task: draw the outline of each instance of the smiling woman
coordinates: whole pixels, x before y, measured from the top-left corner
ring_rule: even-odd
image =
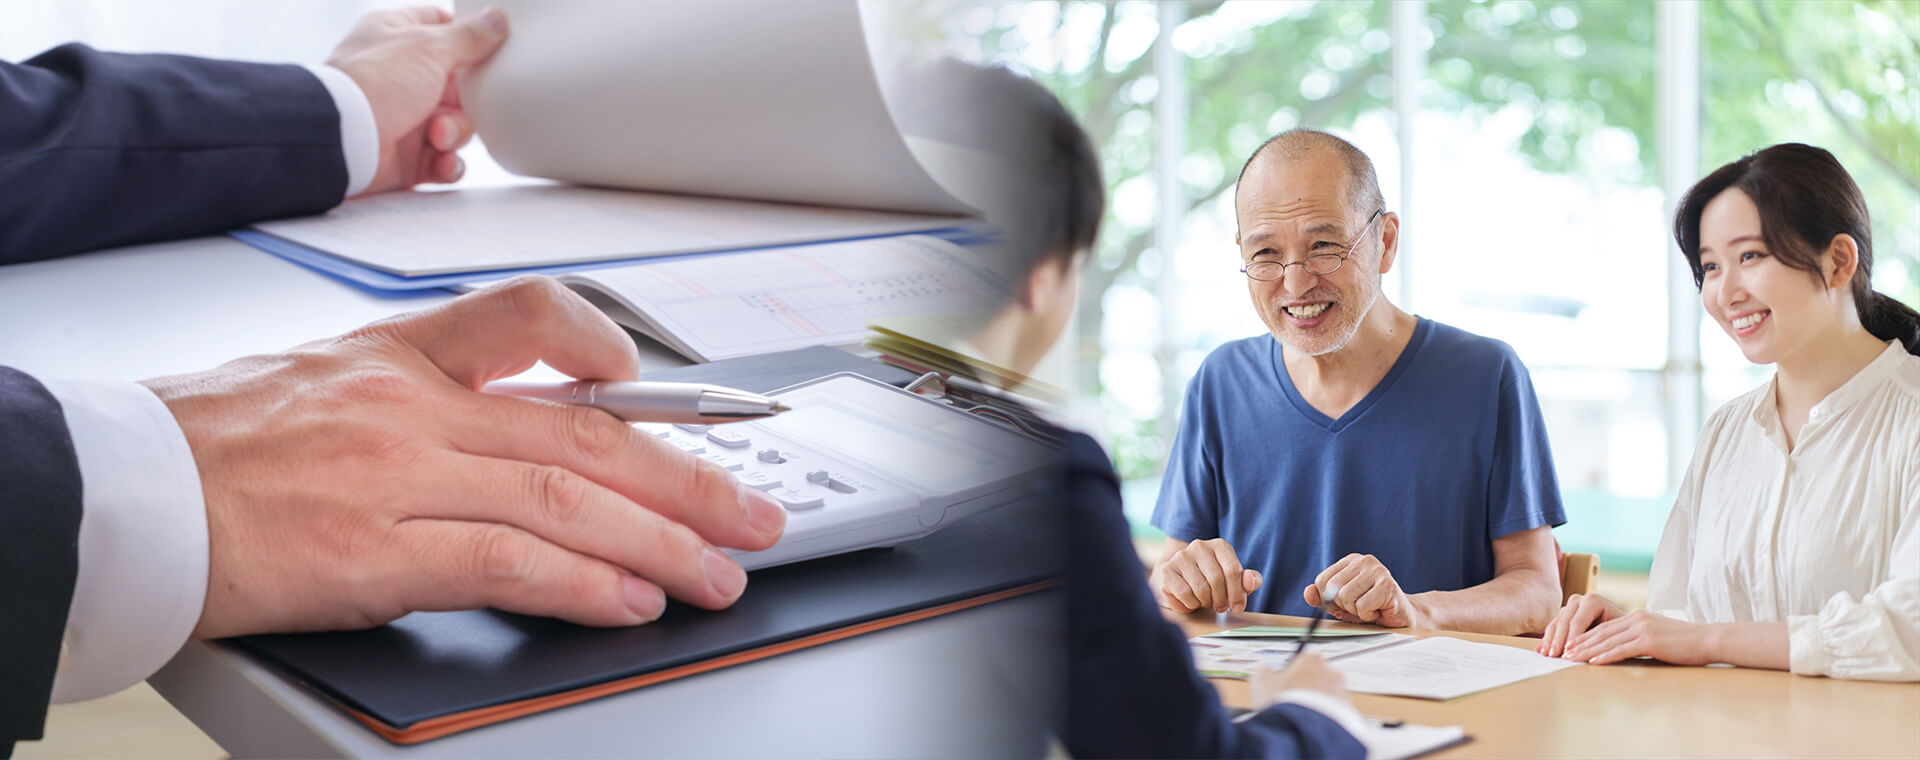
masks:
[[[1543,636],[1540,652],[1600,665],[1644,655],[1679,664],[1727,663],[1843,678],[1920,682],[1920,452],[1912,444],[1920,435],[1920,313],[1871,288],[1872,245],[1865,199],[1844,168],[1824,149],[1790,143],[1770,147],[1719,168],[1687,193],[1676,214],[1675,237],[1699,285],[1704,309],[1752,362],[1777,365],[1772,381],[1722,406],[1705,424],[1654,560],[1646,611],[1628,614],[1597,596],[1572,596]]]
[[[1679,206],[1674,232],[1702,294],[1707,311],[1734,337],[1751,362],[1769,364],[1821,337],[1818,322],[1782,319],[1784,326],[1767,327],[1767,317],[1786,299],[1810,309],[1839,307],[1843,328],[1850,319],[1880,341],[1898,340],[1911,352],[1920,353],[1920,313],[1871,287],[1872,238],[1866,201],[1848,173],[1828,151],[1803,144],[1789,143],[1769,147],[1720,168],[1698,183]],[[1722,242],[1710,239],[1704,234],[1716,227],[1731,234]],[[1796,269],[1798,284],[1778,281]],[[1843,286],[1845,293],[1825,292]]]

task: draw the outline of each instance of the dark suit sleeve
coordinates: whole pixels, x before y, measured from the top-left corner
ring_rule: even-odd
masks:
[[[347,183],[338,112],[324,85],[309,70],[293,65],[234,62],[169,55],[112,54],[69,43],[20,64],[0,62],[0,264],[27,262],[91,249],[213,233],[261,219],[321,212],[341,202]]]
[[[1075,757],[1165,757],[1364,758],[1364,746],[1330,719],[1302,706],[1274,706],[1239,724],[1231,721],[1216,692],[1195,670],[1184,634],[1162,616],[1147,587],[1122,509],[1118,482],[1102,450],[1089,438],[1079,434],[1069,439],[1063,499],[1069,514],[1069,677],[1066,745]]]
[[[82,488],[78,462],[62,411],[56,399],[34,378],[0,366],[0,756],[5,756],[13,741],[40,738],[77,574]]]

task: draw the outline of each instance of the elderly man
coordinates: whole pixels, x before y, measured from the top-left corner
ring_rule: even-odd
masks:
[[[1508,345],[1405,313],[1381,296],[1381,281],[1397,258],[1399,218],[1386,210],[1371,161],[1352,144],[1326,133],[1298,128],[1272,138],[1249,157],[1236,190],[1237,242],[1252,301],[1271,334],[1230,342],[1208,356],[1188,388],[1184,411],[1152,522],[1170,537],[1150,582],[1161,605],[1179,611],[1240,609],[1301,615],[1324,603],[1331,615],[1351,622],[1509,634],[1538,631],[1552,618],[1559,599],[1556,551],[1549,527],[1565,522],[1542,421],[1528,373]]]

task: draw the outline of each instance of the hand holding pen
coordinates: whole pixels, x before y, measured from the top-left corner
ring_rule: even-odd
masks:
[[[483,392],[494,395],[513,396],[598,408],[628,422],[697,423],[712,424],[768,417],[790,410],[774,399],[740,390],[704,384],[633,381],[576,381],[559,383],[494,382],[484,386]]]
[[[143,382],[177,423],[199,473],[207,539],[206,595],[193,635],[203,638],[371,626],[412,612],[490,608],[599,626],[634,625],[658,618],[670,599],[705,609],[727,608],[744,592],[747,575],[725,550],[757,551],[774,545],[784,532],[786,511],[775,499],[608,414],[472,391],[538,361],[572,377],[623,379],[639,374],[633,339],[585,299],[549,278],[522,277],[281,354],[243,359],[212,370]],[[694,413],[739,412],[694,399]],[[770,403],[748,412],[778,411]]]
[[[1274,703],[1282,693],[1290,690],[1305,689],[1331,695],[1344,701],[1350,698],[1345,685],[1345,677],[1331,667],[1325,658],[1304,651],[1314,632],[1326,616],[1325,606],[1319,606],[1284,670],[1259,669],[1250,675],[1249,683],[1256,709],[1262,709]],[[1337,592],[1337,588],[1329,589],[1328,597]]]
[[[1316,606],[1315,613],[1309,624],[1301,637],[1294,653],[1295,660],[1303,653],[1306,646],[1311,642],[1313,634],[1328,614],[1326,608],[1333,598],[1337,596],[1342,587],[1338,584],[1330,583],[1326,588],[1322,598],[1326,602]]]

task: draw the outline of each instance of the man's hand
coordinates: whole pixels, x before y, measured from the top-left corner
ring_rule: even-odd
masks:
[[[723,468],[691,456],[599,410],[478,393],[485,382],[522,372],[538,359],[575,378],[623,380],[636,376],[638,356],[628,336],[588,303],[548,278],[521,278],[421,312],[407,314],[280,354],[245,358],[204,373],[145,381],[179,421],[196,461],[206,505],[210,545],[209,589],[195,637],[372,626],[414,611],[490,607],[605,626],[645,623],[661,615],[668,596],[705,608],[725,608],[742,594],[746,573],[715,546],[763,550],[784,531],[785,513],[770,497],[737,483]]]
[[[1183,613],[1205,608],[1220,612],[1245,611],[1247,595],[1260,587],[1263,578],[1259,572],[1242,567],[1233,548],[1223,539],[1209,539],[1188,543],[1175,543],[1151,575],[1150,584],[1163,607]]]
[[[378,168],[365,194],[410,188],[420,183],[456,181],[465,169],[455,152],[472,138],[473,124],[459,103],[456,78],[462,71],[487,61],[508,37],[505,13],[493,7],[476,16],[455,22],[447,11],[429,6],[374,12],[362,18],[332,53],[327,63],[349,75],[368,98],[376,123],[380,154]]]
[[[1372,555],[1349,554],[1321,572],[1313,584],[1303,588],[1303,598],[1311,605],[1320,606],[1327,601],[1328,614],[1346,622],[1374,624],[1390,628],[1423,627],[1422,615],[1408,595],[1404,593],[1385,566]],[[1325,589],[1338,589],[1331,599],[1326,598]]]
[[[1568,597],[1565,604],[1544,631],[1541,642],[1536,648],[1537,653],[1551,657],[1559,657],[1567,653],[1569,648],[1584,638],[1595,625],[1618,618],[1625,614],[1619,607],[1597,594],[1576,594]]]
[[[1308,689],[1325,693],[1345,701],[1350,701],[1344,675],[1330,667],[1327,661],[1319,655],[1309,652],[1295,657],[1284,670],[1278,671],[1258,669],[1250,677],[1250,688],[1256,709],[1263,709],[1273,703],[1280,693],[1292,689]]]

